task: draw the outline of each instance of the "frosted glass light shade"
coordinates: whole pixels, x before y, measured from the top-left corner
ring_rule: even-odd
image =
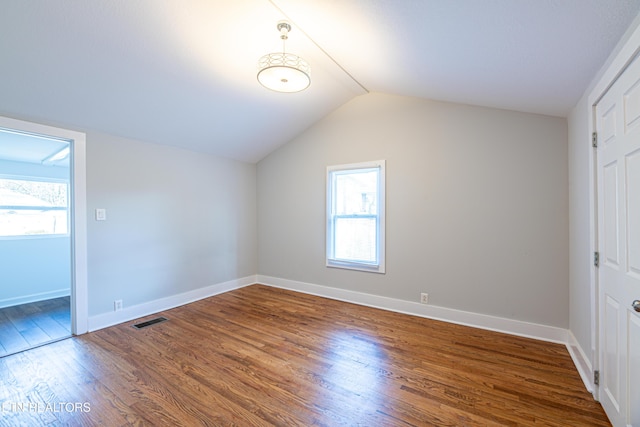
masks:
[[[296,55],[288,53],[270,53],[260,58],[258,64],[259,71],[257,77],[258,81],[266,88],[279,92],[286,92],[290,93],[302,91],[310,86],[310,66],[304,59]]]

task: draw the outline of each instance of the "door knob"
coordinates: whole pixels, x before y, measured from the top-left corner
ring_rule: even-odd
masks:
[[[640,312],[640,300],[634,300],[632,304],[633,309],[637,312]]]

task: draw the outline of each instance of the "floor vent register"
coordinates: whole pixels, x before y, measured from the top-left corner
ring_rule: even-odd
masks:
[[[153,325],[167,321],[168,319],[164,317],[160,317],[139,323],[133,325],[134,328],[139,329],[145,328]]]

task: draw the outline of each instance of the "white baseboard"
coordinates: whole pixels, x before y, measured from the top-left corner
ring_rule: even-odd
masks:
[[[257,275],[257,282],[268,286],[281,288],[371,307],[383,309],[473,327],[556,343],[567,344],[568,330],[560,328],[469,312],[386,297],[319,285],[261,275]]]
[[[593,381],[594,376],[593,373],[593,368],[592,364],[575,337],[571,331],[568,331],[568,337],[567,348],[585,386],[590,393],[594,394],[595,388]]]
[[[57,290],[35,294],[0,300],[0,308],[9,307],[24,304],[56,298],[68,296],[70,295],[70,288],[66,288]]]
[[[88,317],[88,329],[90,332],[132,320],[170,309],[216,295],[253,284],[257,282],[257,276],[254,275],[217,284],[164,298],[133,306],[127,307],[121,311],[117,312],[110,312]]]
[[[560,328],[447,308],[370,294],[268,276],[262,275],[255,275],[218,284],[126,308],[119,312],[111,312],[89,317],[89,331],[93,331],[187,304],[198,300],[247,286],[256,283],[324,297],[371,307],[428,318],[540,340],[568,345],[570,331]]]

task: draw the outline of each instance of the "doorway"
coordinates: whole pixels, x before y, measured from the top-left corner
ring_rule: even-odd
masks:
[[[87,331],[86,234],[86,193],[85,134],[77,132],[8,118],[0,117],[0,265],[0,357]]]
[[[2,276],[0,283],[0,357],[70,336],[71,245],[70,226],[70,141],[38,135],[33,135],[6,129],[0,129],[0,269]]]

